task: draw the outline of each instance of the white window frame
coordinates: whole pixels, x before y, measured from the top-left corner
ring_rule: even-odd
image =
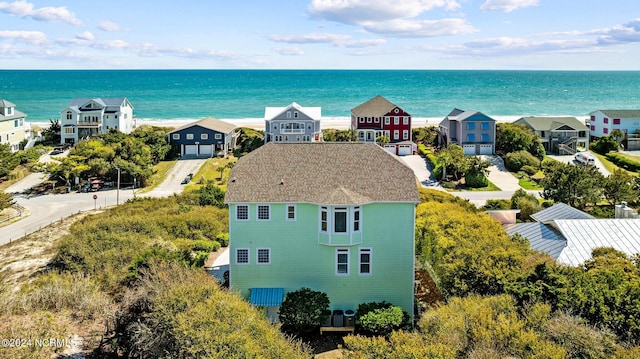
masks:
[[[368,123],[372,123],[372,117],[366,117],[366,122]]]
[[[256,207],[256,220],[261,221],[270,221],[271,217],[270,214],[271,206],[268,204],[257,204]],[[264,209],[266,207],[267,213],[266,211],[267,217],[268,218],[260,218],[261,216],[261,209]]]
[[[335,257],[336,262],[335,267],[335,275],[338,276],[349,276],[350,274],[350,262],[349,264],[350,256],[350,249],[348,248],[336,248]],[[341,254],[346,254],[346,263],[344,263],[339,262],[339,259]],[[340,272],[340,264],[344,265],[346,264],[346,272]]]
[[[256,264],[261,265],[267,265],[271,264],[271,248],[256,248]],[[267,260],[266,262],[262,262],[261,260],[260,253],[262,251],[266,251],[267,255]]]
[[[286,221],[296,221],[297,217],[297,208],[295,204],[287,204],[285,207],[285,217]],[[290,208],[293,208],[293,218],[290,218],[289,216],[290,212],[289,211]]]
[[[235,253],[235,264],[238,265],[249,265],[250,263],[250,249],[248,248],[236,248]],[[247,260],[246,262],[241,262],[238,260],[239,256],[240,255],[238,255],[240,251],[246,252],[246,256]]]
[[[250,210],[249,205],[245,204],[238,204],[240,205],[236,205],[236,216],[235,214],[236,221],[249,221],[250,217]],[[246,208],[246,218],[239,218],[239,210],[241,207]]]
[[[217,133],[217,134],[214,135],[214,139],[218,139],[216,140],[222,139],[222,134]]]
[[[365,119],[363,117],[359,117],[358,120],[359,123],[365,123]]]
[[[406,116],[404,117],[403,118],[403,125],[408,125],[409,123],[409,118],[410,117]]]
[[[400,117],[401,116],[395,116],[394,119],[394,125],[399,125]]]
[[[200,137],[201,140],[208,140],[208,134],[206,133],[202,133]]]
[[[384,120],[384,124],[386,125],[390,125],[390,119],[389,117],[385,117]]]
[[[403,138],[404,140],[408,140],[409,139],[408,132],[410,131],[406,130],[403,130]]]
[[[192,140],[194,139],[194,135],[192,134],[188,134],[190,133],[186,134],[186,139],[188,140]]]
[[[360,205],[352,208],[352,212],[351,219],[352,229],[351,227],[352,232],[357,233],[361,232],[362,228],[362,213]],[[356,223],[357,225],[357,230],[356,227]]]
[[[380,122],[379,117],[375,117],[374,119],[374,123],[379,123]]]
[[[332,232],[335,234],[348,234],[349,232],[350,226],[349,217],[349,208],[347,207],[336,207],[331,211],[332,213],[332,217],[333,221],[332,226]],[[344,213],[345,217],[345,223],[344,228],[345,230],[340,232],[336,231],[336,227],[335,227],[337,222],[335,218],[336,214],[338,214],[339,213]]]
[[[394,130],[393,135],[394,137],[391,139],[399,139],[399,130]]]
[[[359,248],[358,253],[358,274],[364,276],[368,276],[372,275],[372,248],[368,247],[364,248]],[[367,262],[363,262],[362,259],[362,254],[365,254],[366,252],[369,256],[369,261]],[[366,263],[369,267],[369,271],[367,272],[363,272],[362,269],[362,265]]]
[[[320,207],[319,224],[319,228],[320,232],[324,233],[328,233],[330,224],[329,215],[331,213],[330,208],[322,206],[324,207]],[[323,213],[325,217],[323,220]],[[323,230],[323,224],[325,225]]]

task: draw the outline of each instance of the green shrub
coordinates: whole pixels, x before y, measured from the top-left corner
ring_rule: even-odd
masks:
[[[630,171],[636,172],[640,172],[640,162],[634,160],[624,156],[624,155],[614,152],[610,152],[606,154],[606,158],[618,166]]]
[[[538,169],[530,165],[525,165],[521,167],[521,170],[525,172],[526,174],[530,176],[536,174],[538,171]]]
[[[510,171],[515,172],[520,171],[523,166],[531,166],[536,168],[540,168],[540,160],[533,155],[527,151],[516,151],[518,152],[507,153],[505,160],[505,165]]]
[[[466,186],[473,188],[480,188],[487,187],[489,184],[488,178],[482,173],[475,173],[473,174],[469,174],[465,175],[465,182]]]
[[[279,311],[279,318],[282,324],[283,330],[293,334],[303,334],[311,332],[320,326],[326,320],[330,302],[326,293],[312,290],[308,288],[302,288],[296,291],[287,293]]]
[[[606,137],[602,137],[595,142],[593,142],[589,145],[589,149],[599,154],[604,155],[612,151],[618,151],[618,145],[617,141],[609,136],[604,136]]]
[[[219,233],[215,238],[218,243],[223,247],[227,247],[229,244],[229,233]]]
[[[388,335],[392,330],[400,327],[403,321],[403,312],[401,308],[397,306],[392,306],[388,308],[374,309],[359,317],[359,322],[362,329],[375,335]]]
[[[485,204],[482,208],[486,210],[506,210],[511,208],[511,205],[510,200],[505,200],[507,199],[500,200],[490,199],[485,202]]]

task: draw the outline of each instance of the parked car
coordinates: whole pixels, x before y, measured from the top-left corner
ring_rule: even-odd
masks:
[[[575,155],[575,160],[579,163],[583,165],[595,165],[595,160],[594,156],[588,153],[579,153]]]
[[[191,174],[190,172],[183,180],[181,183],[182,184],[187,184],[192,180],[193,176],[192,172]]]

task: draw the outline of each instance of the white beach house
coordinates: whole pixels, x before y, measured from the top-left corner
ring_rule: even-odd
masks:
[[[65,109],[61,111],[60,123],[61,127],[61,143],[76,143],[80,140],[103,133],[107,132],[111,129],[115,129],[126,134],[132,132],[135,127],[135,118],[133,114],[133,107],[127,98],[74,98]]]

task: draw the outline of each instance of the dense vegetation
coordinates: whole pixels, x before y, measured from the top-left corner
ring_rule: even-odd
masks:
[[[544,157],[545,151],[540,138],[527,126],[522,124],[508,123],[496,123],[496,152],[501,155],[504,156],[509,153],[521,151],[525,151],[528,152],[540,160]]]
[[[421,190],[421,196],[425,201],[433,198],[438,200],[418,204],[416,226],[416,246],[417,260],[425,266],[431,268],[440,288],[448,297],[447,304],[427,309],[413,332],[395,331],[387,337],[373,337],[355,336],[345,338],[349,358],[488,358],[511,357],[534,358],[622,358],[639,357],[640,331],[640,305],[637,299],[640,292],[640,262],[612,249],[595,249],[592,259],[582,267],[571,268],[558,265],[546,255],[530,251],[526,240],[519,237],[509,238],[498,224],[483,214],[457,203],[458,199],[447,200],[446,195],[433,194],[431,190]]]
[[[170,149],[166,136],[168,129],[159,127],[147,126],[140,126],[128,135],[113,129],[108,132],[87,140],[81,141],[70,152],[68,156],[50,164],[47,169],[54,179],[70,186],[74,178],[78,177],[84,180],[94,177],[108,178],[116,182],[118,175],[119,168],[122,182],[132,184],[135,180],[139,185],[144,186],[147,180],[152,174],[152,166],[164,159]]]
[[[203,193],[195,192],[162,199],[139,198],[101,214],[89,215],[72,226],[70,234],[62,238],[55,249],[55,257],[48,270],[16,294],[0,286],[0,302],[1,312],[0,337],[49,338],[68,338],[71,332],[83,334],[84,344],[99,356],[144,357],[209,357],[240,358],[251,357],[282,358],[305,358],[310,356],[301,345],[286,338],[257,311],[237,295],[221,289],[212,276],[203,272],[201,266],[209,253],[228,243],[228,211],[224,208],[199,204]],[[48,358],[66,348],[32,346],[20,348],[0,348],[0,357]],[[203,191],[208,195],[217,191]]]

